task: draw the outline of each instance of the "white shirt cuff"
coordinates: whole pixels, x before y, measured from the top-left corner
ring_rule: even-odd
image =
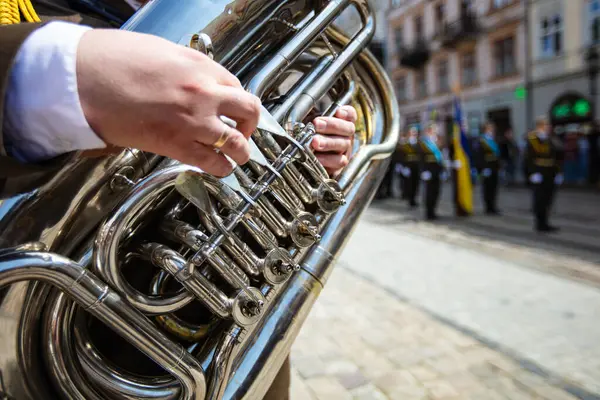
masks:
[[[49,159],[72,151],[106,147],[105,143],[92,131],[84,115],[78,95],[76,68],[76,55],[79,42],[83,34],[92,28],[60,21],[50,23],[35,31],[25,40],[16,57],[9,79],[5,101],[4,120],[3,130],[5,146],[8,153],[22,162],[37,162]]]

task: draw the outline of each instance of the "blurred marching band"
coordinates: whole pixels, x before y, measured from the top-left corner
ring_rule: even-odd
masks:
[[[437,208],[443,183],[449,181],[452,185],[455,216],[466,217],[473,214],[473,189],[478,182],[481,187],[481,197],[486,215],[493,216],[501,215],[497,202],[499,184],[514,184],[518,166],[521,166],[527,185],[531,190],[532,196],[531,210],[535,218],[534,229],[540,232],[552,232],[559,229],[549,224],[549,215],[556,190],[563,182],[564,146],[555,138],[547,117],[537,117],[535,129],[527,134],[524,147],[520,150],[510,131],[505,133],[501,143],[497,142],[495,125],[491,122],[485,123],[478,137],[470,138],[466,135],[461,112],[460,100],[457,95],[454,100],[454,122],[452,132],[445,137],[440,136],[436,122],[429,122],[421,133],[416,125],[402,133],[389,167],[376,198],[383,199],[393,195],[392,185],[396,174],[400,179],[401,199],[414,208],[419,207],[418,194],[422,189],[424,216],[426,220],[438,220]]]

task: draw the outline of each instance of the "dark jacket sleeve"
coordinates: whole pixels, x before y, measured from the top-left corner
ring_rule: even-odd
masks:
[[[48,175],[55,171],[71,158],[73,154],[69,154],[38,164],[23,164],[8,155],[3,141],[4,135],[3,126],[6,92],[12,67],[16,56],[22,44],[31,33],[44,24],[22,23],[20,24],[0,26],[0,198],[6,197],[12,194],[30,190],[48,178]]]
[[[533,173],[537,172],[536,169],[534,161],[535,157],[535,151],[531,142],[531,138],[527,138],[524,157],[525,161],[525,166],[527,175],[532,175]],[[529,179],[529,177],[528,176],[525,178]]]

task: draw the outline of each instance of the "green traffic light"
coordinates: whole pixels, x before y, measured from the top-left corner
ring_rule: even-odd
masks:
[[[553,115],[557,118],[565,118],[571,115],[571,109],[569,105],[570,104],[560,104],[556,106],[555,106],[553,110]]]
[[[515,89],[514,94],[515,98],[520,100],[525,99],[527,95],[527,91],[525,87],[521,86],[520,86]]]
[[[559,119],[563,119],[568,118],[573,116],[578,117],[586,117],[590,115],[591,111],[591,105],[589,101],[585,99],[579,99],[573,103],[574,102],[566,102],[556,105],[552,110],[552,114],[555,118]]]
[[[581,99],[577,100],[573,107],[573,112],[578,116],[585,116],[589,114],[591,108],[590,104],[587,100]]]

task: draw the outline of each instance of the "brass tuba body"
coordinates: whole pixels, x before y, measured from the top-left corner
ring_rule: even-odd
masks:
[[[393,89],[385,71],[365,48],[374,33],[375,21],[368,0],[153,0],[121,28],[152,34],[208,54],[238,76],[247,89],[261,98],[267,111],[252,139],[257,152],[248,164],[240,167],[227,179],[217,179],[185,164],[134,149],[96,158],[73,157],[58,173],[41,177],[35,188],[19,189],[19,182],[7,182],[17,194],[0,202],[0,397],[8,399],[261,399],[269,387],[332,270],[336,258],[379,185],[397,141],[399,116]],[[331,115],[342,103],[356,106],[359,116],[352,160],[337,178],[330,178],[308,148],[315,131],[307,119],[316,112]],[[361,22],[354,33],[343,32],[332,23],[343,12],[357,12]]]

